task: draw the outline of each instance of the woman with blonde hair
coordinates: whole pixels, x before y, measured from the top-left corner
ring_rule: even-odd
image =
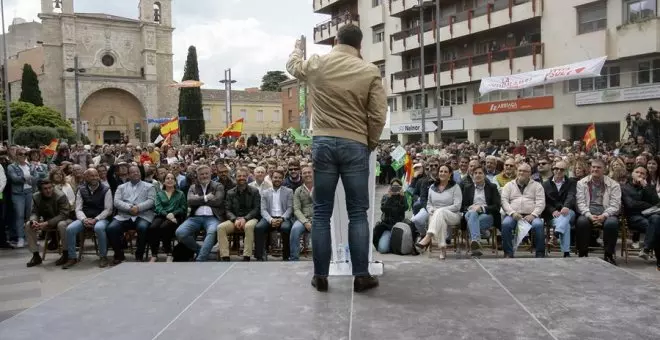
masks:
[[[75,207],[75,202],[76,196],[70,184],[66,182],[66,178],[63,171],[61,167],[56,167],[50,171],[49,175],[49,179],[53,184],[55,189],[62,191],[66,196],[71,206],[71,207]]]
[[[462,192],[459,185],[454,182],[451,168],[447,165],[441,165],[438,170],[438,174],[436,180],[429,189],[427,204],[426,209],[430,217],[429,220],[427,234],[415,245],[423,250],[429,247],[434,237],[438,239],[441,252],[440,259],[446,259],[446,240],[449,234],[448,230],[449,226],[458,225],[461,219],[460,210],[462,202]]]

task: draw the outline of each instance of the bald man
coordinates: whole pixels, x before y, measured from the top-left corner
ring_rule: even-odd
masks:
[[[523,220],[531,224],[535,234],[536,257],[545,257],[545,236],[543,220],[540,218],[545,208],[545,193],[542,184],[531,180],[531,168],[529,164],[522,163],[518,166],[516,179],[506,184],[502,190],[501,197],[501,202],[503,210],[506,215],[502,223],[502,240],[504,255],[506,257],[513,258],[514,254],[513,243],[513,231],[517,228],[518,221]]]
[[[108,266],[107,253],[107,243],[106,228],[109,222],[108,219],[111,216],[113,208],[113,199],[110,187],[101,183],[98,171],[94,169],[89,169],[84,172],[85,185],[81,185],[76,195],[75,208],[76,220],[67,226],[66,232],[67,236],[66,252],[68,256],[68,260],[62,269],[67,269],[77,264],[76,247],[77,236],[83,229],[94,230],[97,239],[100,259],[99,266],[102,268]]]

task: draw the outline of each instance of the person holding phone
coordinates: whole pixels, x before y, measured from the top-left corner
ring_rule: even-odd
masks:
[[[387,194],[384,195],[381,201],[381,210],[382,212],[381,221],[377,223],[374,228],[373,243],[379,253],[385,254],[390,252],[391,228],[397,223],[402,222],[405,218],[405,214],[408,208],[408,205],[406,201],[405,194],[402,189],[402,181],[396,178],[391,181],[391,184]]]

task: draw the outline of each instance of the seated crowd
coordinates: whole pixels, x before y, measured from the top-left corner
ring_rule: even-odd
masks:
[[[657,181],[649,181],[649,171],[644,164],[631,165],[632,172],[615,180],[605,175],[609,167],[599,157],[590,160],[590,174],[569,174],[569,163],[560,157],[551,160],[547,157],[540,157],[535,165],[535,172],[530,164],[520,157],[507,157],[503,159],[502,172],[496,170],[497,159],[486,157],[484,167],[479,160],[461,156],[458,170],[452,171],[451,160],[434,156],[426,159],[417,159],[414,165],[414,176],[407,192],[413,199],[411,221],[405,220],[405,213],[408,208],[400,179],[393,179],[388,192],[381,200],[382,218],[376,228],[374,245],[380,253],[390,252],[391,228],[398,222],[408,223],[416,240],[415,253],[423,252],[435,239],[440,249],[440,259],[446,258],[446,248],[451,239],[452,232],[463,230],[468,236],[471,256],[482,256],[481,239],[490,237],[491,232],[500,232],[504,257],[514,258],[516,234],[521,220],[532,226],[530,236],[536,257],[545,257],[547,242],[560,248],[564,257],[570,257],[572,244],[580,258],[588,256],[590,249],[598,245],[601,234],[605,261],[616,265],[615,250],[623,218],[629,230],[645,235],[638,257],[647,260],[660,250],[660,234],[655,233],[660,227],[660,213]],[[546,241],[546,228],[552,231]]]
[[[0,185],[6,180],[5,196],[7,232],[13,247],[23,248],[25,241],[32,254],[28,267],[42,264],[38,240],[43,233],[53,235],[45,247],[63,250],[56,263],[66,269],[78,264],[81,238],[94,234],[101,268],[125,261],[124,251],[136,239],[134,254],[137,261],[159,261],[161,250],[170,262],[178,249],[195,261],[230,260],[231,242],[236,250],[236,235],[243,236],[241,259],[265,261],[273,250],[268,246],[273,233],[280,233],[282,260],[298,261],[301,251],[301,236],[312,231],[313,205],[313,173],[310,150],[294,145],[253,144],[248,146],[214,145],[175,148],[164,145],[162,152],[150,144],[144,150],[127,145],[97,147],[91,151],[78,145],[71,149],[62,145],[53,161],[44,164],[40,151],[11,146],[0,175]],[[518,228],[526,222],[531,230],[529,237],[538,257],[545,257],[547,243],[560,248],[564,257],[570,256],[573,245],[579,257],[587,256],[594,247],[603,247],[605,261],[616,264],[615,249],[623,221],[632,233],[633,246],[640,244],[638,257],[649,260],[660,245],[656,231],[660,226],[660,181],[658,160],[643,153],[637,156],[590,157],[582,153],[577,161],[571,154],[540,152],[537,158],[515,152],[528,149],[521,144],[496,156],[498,148],[491,152],[488,144],[461,149],[460,145],[453,143],[432,155],[415,153],[421,146],[406,146],[407,151],[414,159],[414,175],[409,185],[404,185],[399,175],[387,169],[378,179],[388,178],[389,190],[381,199],[382,216],[374,230],[373,246],[381,253],[391,252],[392,227],[403,221],[412,228],[415,254],[424,251],[436,241],[444,260],[448,244],[459,229],[466,234],[472,256],[482,256],[481,240],[492,235],[506,257],[513,257],[518,243]],[[379,161],[389,152],[387,146],[381,145]],[[406,220],[407,210],[412,210],[412,218]],[[113,250],[111,260],[108,256],[109,246]]]

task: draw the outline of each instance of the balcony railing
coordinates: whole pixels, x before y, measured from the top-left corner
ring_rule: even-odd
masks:
[[[490,74],[491,64],[494,62],[504,61],[508,60],[512,69],[513,59],[533,55],[533,64],[535,68],[539,62],[536,55],[543,53],[543,43],[531,43],[527,45],[514,47],[505,47],[498,51],[494,51],[483,54],[465,57],[447,61],[443,61],[440,65],[440,72],[451,71],[453,75],[454,70],[468,67],[471,76],[472,66],[488,64]],[[417,77],[421,80],[421,76],[419,67],[393,73],[391,83],[395,80],[402,80]],[[434,61],[424,66],[424,75],[437,74],[437,66]]]
[[[509,17],[512,18],[512,8],[514,6],[533,1],[533,8],[536,13],[536,0],[497,0],[492,3],[455,14],[440,19],[440,28],[449,26],[451,31],[453,24],[465,21],[471,22],[472,19],[487,15],[489,24],[490,24],[490,17],[491,13],[509,8]],[[414,27],[397,32],[391,35],[391,41],[397,41],[419,34],[419,26]],[[424,22],[423,28],[425,33],[435,29],[435,20],[428,22]],[[393,0],[396,1],[405,1],[403,0]],[[414,0],[406,0],[410,2]]]
[[[348,12],[348,13],[331,18],[319,24],[314,27],[314,33],[318,32],[322,32],[328,29],[328,34],[331,27],[337,29],[339,24],[344,23],[350,23],[359,21],[359,15]]]

